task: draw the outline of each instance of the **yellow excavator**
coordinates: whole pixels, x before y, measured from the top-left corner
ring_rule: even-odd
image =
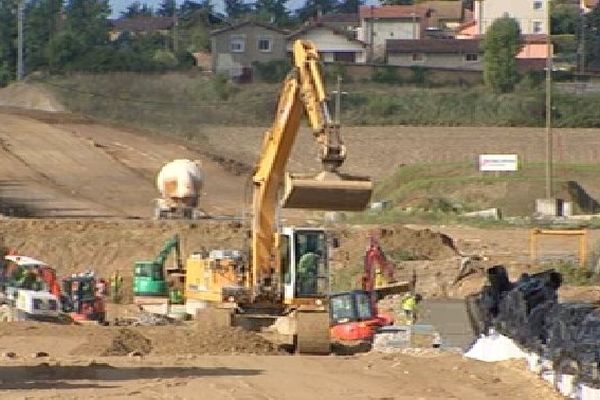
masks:
[[[250,261],[243,252],[227,250],[214,250],[208,253],[191,254],[186,264],[186,285],[185,294],[188,307],[230,306],[238,311],[235,315],[239,325],[269,325],[292,343],[298,353],[329,353],[330,345],[327,297],[330,293],[328,256],[335,241],[326,230],[319,228],[281,227],[277,223],[278,207],[318,210],[362,211],[371,199],[372,183],[369,178],[345,175],[338,171],[346,157],[346,149],[341,137],[339,124],[333,123],[329,112],[318,52],[311,42],[297,40],[293,47],[294,67],[283,83],[273,124],[265,134],[259,159],[253,175],[252,240]],[[286,173],[286,167],[304,113],[317,144],[323,171],[315,175]],[[283,191],[281,204],[278,196]]]

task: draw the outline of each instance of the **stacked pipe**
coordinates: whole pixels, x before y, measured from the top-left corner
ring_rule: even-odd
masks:
[[[536,363],[541,363],[537,371],[544,376],[550,376],[554,384],[572,388],[566,391],[570,397],[575,397],[574,382],[579,382],[580,388],[578,397],[583,399],[600,397],[600,313],[595,305],[586,303],[558,303],[557,291],[562,282],[561,274],[551,269],[535,274],[523,274],[517,281],[511,282],[505,268],[500,265],[487,269],[489,284],[483,287],[482,292],[467,298],[467,307],[475,333],[484,334],[491,328],[513,339],[531,354]],[[530,369],[535,369],[530,359]]]

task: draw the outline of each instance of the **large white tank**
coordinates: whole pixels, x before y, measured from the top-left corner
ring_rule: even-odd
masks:
[[[163,166],[157,177],[156,183],[163,199],[168,200],[191,207],[196,207],[198,198],[200,195],[203,184],[203,179],[201,170],[198,162],[185,159],[179,159],[170,162]]]

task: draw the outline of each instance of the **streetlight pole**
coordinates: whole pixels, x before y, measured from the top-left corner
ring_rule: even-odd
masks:
[[[551,31],[551,0],[547,0],[546,5],[547,9],[546,22],[547,28],[546,49],[547,51],[546,66],[546,147],[546,198],[549,199],[553,197],[553,173],[552,169],[553,159],[553,143],[552,120],[552,54]]]
[[[22,80],[24,76],[24,70],[23,49],[24,45],[23,30],[24,6],[25,0],[19,0],[18,4],[17,13],[18,42],[17,47],[17,80]]]

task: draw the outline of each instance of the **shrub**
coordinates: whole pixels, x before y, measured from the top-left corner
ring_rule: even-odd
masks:
[[[377,83],[394,84],[401,84],[403,79],[399,76],[397,72],[397,68],[390,66],[385,66],[383,67],[378,67],[374,69],[372,76],[372,80]]]
[[[425,86],[427,82],[427,77],[428,71],[425,67],[419,66],[411,66],[410,68],[413,74],[412,81],[415,85],[420,86]]]
[[[160,49],[155,51],[152,60],[156,65],[165,69],[172,69],[178,65],[178,60],[176,56],[169,50]]]
[[[274,60],[266,62],[254,62],[253,67],[259,79],[265,82],[272,83],[277,83],[283,81],[286,76],[291,69],[291,64],[286,60]]]

